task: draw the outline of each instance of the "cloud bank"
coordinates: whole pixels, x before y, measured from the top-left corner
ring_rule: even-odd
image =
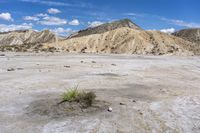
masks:
[[[27,24],[28,23],[24,23],[20,25],[11,24],[11,25],[0,24],[0,32],[5,32],[12,31],[21,30],[32,29],[32,25],[33,26],[31,23]]]
[[[12,21],[13,20],[10,13],[6,12],[7,13],[0,13],[0,19],[8,21]]]

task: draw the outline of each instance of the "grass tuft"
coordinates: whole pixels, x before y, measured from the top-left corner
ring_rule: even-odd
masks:
[[[78,86],[74,88],[72,88],[63,93],[62,98],[62,102],[60,103],[67,102],[75,102],[79,103],[85,107],[89,107],[92,106],[93,103],[96,97],[96,96],[94,92],[90,92],[78,91]]]
[[[63,93],[62,97],[63,101],[68,102],[70,102],[75,101],[80,94],[79,93],[77,87],[76,88],[72,88]]]

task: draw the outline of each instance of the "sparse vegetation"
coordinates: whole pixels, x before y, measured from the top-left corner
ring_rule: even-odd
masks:
[[[85,108],[92,106],[93,103],[96,97],[95,93],[93,92],[88,92],[80,91],[79,92],[78,87],[74,87],[76,88],[72,88],[68,90],[62,94],[62,101],[59,103],[70,102],[76,102],[81,104],[82,106],[83,107],[87,107]]]
[[[68,90],[62,94],[62,98],[63,102],[71,102],[76,100],[78,96],[79,95],[80,95],[78,91],[78,90],[77,86],[76,88],[72,88]]]

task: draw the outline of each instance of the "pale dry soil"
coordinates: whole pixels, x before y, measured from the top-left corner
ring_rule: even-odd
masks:
[[[0,53],[5,55],[0,56],[0,133],[135,133],[192,133],[200,133],[200,57],[195,57],[158,56],[141,56],[119,55],[69,54],[53,54],[15,53]],[[61,95],[67,89],[78,85],[81,90],[96,92],[98,102],[88,109],[78,110],[69,108],[65,108],[55,105],[60,101]],[[107,109],[109,106],[113,108],[113,112],[108,112]],[[11,68],[14,68],[14,70],[7,71]]]

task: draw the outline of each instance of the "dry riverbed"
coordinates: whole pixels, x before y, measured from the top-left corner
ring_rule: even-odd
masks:
[[[0,53],[0,133],[64,133],[121,133],[160,133],[164,132],[173,133],[200,133],[200,57],[152,56],[109,55],[65,54],[45,54],[23,53]],[[92,91],[96,93],[98,101],[88,110],[70,110],[55,106],[59,101],[63,92],[67,89],[76,86],[77,84],[81,90]],[[112,107],[112,112],[107,111],[108,107]]]

